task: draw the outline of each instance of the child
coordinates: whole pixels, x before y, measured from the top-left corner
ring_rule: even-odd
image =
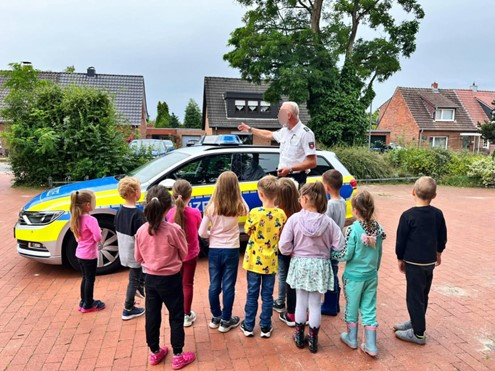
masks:
[[[262,308],[260,318],[261,338],[269,338],[273,329],[271,321],[273,302],[273,293],[277,268],[278,243],[281,229],[286,220],[285,212],[275,206],[277,194],[277,178],[270,175],[260,179],[257,186],[259,198],[262,202],[262,206],[251,210],[245,224],[245,230],[250,237],[245,253],[243,267],[247,272],[247,297],[245,307],[245,317],[240,326],[241,331],[247,336],[253,336],[253,332],[258,305],[258,299],[261,286]]]
[[[193,297],[193,291],[194,277],[200,248],[199,247],[198,230],[202,220],[200,211],[196,208],[192,208],[188,206],[192,196],[192,186],[188,181],[180,179],[174,183],[172,190],[176,206],[169,211],[167,215],[167,220],[176,223],[182,228],[185,233],[188,244],[188,253],[183,263],[181,271],[184,295],[184,327],[190,327],[195,322],[196,318],[195,312],[191,310],[191,306]]]
[[[70,220],[70,228],[78,242],[75,254],[78,259],[81,268],[82,278],[80,293],[81,299],[79,306],[79,311],[85,313],[103,310],[106,304],[99,300],[94,300],[93,295],[97,264],[98,249],[98,245],[102,238],[101,230],[100,230],[97,219],[88,214],[96,208],[96,199],[93,192],[86,190],[72,192],[71,197],[70,211],[71,215]]]
[[[322,175],[322,179],[326,193],[330,195],[330,199],[328,203],[326,214],[343,230],[346,219],[346,201],[340,195],[340,189],[342,188],[343,180],[343,176],[338,170],[333,169],[327,171]],[[338,260],[332,259],[331,261],[334,278],[334,287],[332,291],[328,291],[325,295],[325,298],[321,308],[322,314],[336,316],[340,311],[339,298],[340,300],[340,288],[338,276]]]
[[[345,235],[345,248],[339,252],[332,252],[332,258],[347,262],[343,276],[343,283],[346,302],[345,319],[349,331],[341,334],[341,340],[353,349],[357,349],[357,324],[359,315],[361,311],[361,321],[364,327],[365,341],[361,346],[362,350],[373,357],[377,354],[376,339],[376,330],[378,325],[376,319],[376,301],[378,278],[377,274],[380,264],[382,253],[382,240],[386,238],[382,228],[373,218],[374,210],[374,202],[370,193],[364,190],[351,199],[352,211],[357,220],[347,228]]]
[[[333,289],[333,277],[330,259],[330,250],[341,250],[343,242],[342,233],[336,224],[325,213],[327,206],[327,199],[323,183],[318,182],[305,184],[300,191],[300,202],[303,210],[291,216],[284,227],[279,244],[280,251],[285,255],[292,255],[287,279],[287,283],[296,290],[296,308],[295,312],[296,330],[294,336],[295,343],[298,348],[303,348],[306,340],[309,344],[309,348],[312,353],[318,352],[318,335],[321,318],[321,294],[325,294],[328,290]],[[309,308],[309,337],[305,339],[304,334],[308,308]]]
[[[235,294],[235,285],[237,277],[239,258],[239,246],[240,248],[238,218],[247,214],[249,209],[242,197],[237,176],[231,171],[225,171],[218,177],[213,194],[206,208],[199,232],[199,236],[203,238],[209,238],[209,249],[208,260],[210,280],[209,299],[212,316],[209,327],[214,329],[218,328],[220,332],[227,332],[240,324],[239,316],[232,316],[232,310]],[[223,301],[223,310],[221,310],[219,296],[222,291]]]
[[[142,267],[134,258],[135,235],[137,231],[145,221],[143,212],[135,206],[141,196],[140,182],[137,178],[125,177],[118,182],[118,191],[120,196],[125,200],[125,204],[121,206],[116,215],[114,221],[115,229],[117,234],[119,254],[121,265],[129,268],[129,276],[124,307],[122,315],[122,320],[128,320],[143,315],[145,312],[144,308],[136,307],[135,305],[134,298],[140,285],[142,271]]]
[[[288,255],[278,254],[278,299],[274,300],[273,309],[281,313],[279,315],[279,319],[290,327],[295,327],[295,321],[296,292],[286,282],[287,274],[289,269],[291,257]],[[301,210],[300,204],[298,200],[299,196],[297,182],[293,179],[284,177],[278,180],[278,195],[277,199],[278,207],[283,210],[287,218]],[[287,309],[285,312],[285,298],[287,295]]]
[[[400,219],[397,232],[396,253],[400,271],[406,274],[407,290],[406,299],[410,320],[394,326],[396,337],[402,340],[422,345],[426,343],[425,333],[426,323],[425,318],[428,302],[428,297],[432,282],[434,267],[441,265],[441,255],[446,246],[447,238],[447,232],[445,220],[442,211],[430,205],[431,201],[436,197],[436,183],[433,178],[424,176],[417,180],[412,191],[416,206],[404,212]]]
[[[186,258],[188,249],[184,231],[177,225],[164,221],[165,216],[172,206],[172,200],[169,192],[165,187],[158,185],[148,190],[146,197],[146,206],[144,210],[147,222],[139,228],[136,237],[135,258],[146,270],[146,323],[145,327],[147,343],[151,351],[149,361],[150,365],[156,365],[163,360],[168,352],[168,347],[159,347],[162,302],[166,306],[169,312],[170,336],[173,349],[173,369],[179,369],[195,360],[195,354],[188,352],[183,352],[185,334],[183,326],[184,314],[184,302],[181,273],[182,261]]]

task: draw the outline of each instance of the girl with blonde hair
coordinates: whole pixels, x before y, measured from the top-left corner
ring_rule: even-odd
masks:
[[[188,206],[192,196],[192,186],[187,180],[179,179],[174,184],[172,191],[172,195],[175,201],[175,206],[167,214],[166,218],[169,222],[173,222],[179,225],[185,233],[188,245],[188,253],[184,261],[181,269],[184,297],[184,327],[190,327],[195,322],[196,318],[195,312],[191,310],[193,295],[194,278],[198,257],[200,251],[198,235],[198,230],[202,220],[201,214],[199,209]]]
[[[232,316],[232,310],[235,294],[235,289],[239,260],[239,217],[247,215],[249,209],[242,197],[237,175],[231,171],[221,173],[217,180],[213,194],[206,208],[199,231],[200,237],[209,239],[209,254],[208,259],[210,280],[209,295],[210,307],[212,318],[209,324],[209,328],[218,328],[220,332],[227,332],[240,324],[239,316]],[[223,310],[221,309],[219,297],[222,291],[223,301]]]
[[[81,300],[79,304],[79,310],[83,313],[98,311],[105,308],[105,304],[99,300],[94,300],[93,295],[97,264],[98,249],[98,245],[102,238],[101,231],[97,219],[89,214],[96,206],[96,199],[94,193],[88,190],[74,191],[71,195],[70,214],[70,228],[77,241],[76,256],[79,262],[82,274],[81,290]]]

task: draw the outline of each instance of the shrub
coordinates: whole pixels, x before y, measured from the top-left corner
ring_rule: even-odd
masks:
[[[451,159],[451,152],[443,149],[431,148],[422,148],[410,147],[408,148],[396,149],[387,154],[387,158],[392,165],[399,169],[400,175],[422,176],[424,175],[436,177],[442,176],[448,172],[447,165]]]
[[[118,124],[112,99],[106,92],[90,88],[74,87],[63,88],[50,82],[37,80],[31,69],[18,65],[13,65],[9,80],[6,85],[9,89],[9,94],[5,100],[7,107],[1,112],[10,122],[4,135],[8,142],[10,151],[9,156],[16,183],[24,183],[36,185],[44,184],[48,178],[63,179],[67,176],[79,180],[86,176],[93,178],[125,173],[149,159],[131,153],[124,138],[124,132]]]
[[[365,147],[350,147],[338,146],[331,149],[336,154],[339,159],[350,172],[354,176],[358,179],[374,179],[387,178],[396,176],[396,173],[386,160],[383,155],[372,151]]]
[[[476,179],[480,180],[483,185],[487,186],[491,185],[495,185],[495,160],[489,157],[487,157],[474,161],[469,167],[467,175]]]

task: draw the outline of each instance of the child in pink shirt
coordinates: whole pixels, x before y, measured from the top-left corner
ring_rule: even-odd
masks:
[[[179,225],[185,233],[188,246],[188,253],[183,263],[181,271],[184,295],[184,327],[190,327],[196,321],[196,314],[191,309],[193,294],[194,277],[200,248],[199,247],[198,230],[202,221],[201,212],[197,209],[188,206],[192,195],[192,186],[187,180],[179,179],[174,184],[172,190],[175,201],[176,207],[172,208],[167,214],[166,218],[169,222],[173,222]]]
[[[247,214],[250,210],[242,197],[237,175],[231,171],[225,171],[218,177],[213,194],[206,208],[199,232],[200,237],[209,239],[209,246],[208,261],[210,281],[209,292],[209,299],[212,316],[209,327],[224,333],[240,325],[240,317],[231,315],[235,296],[235,286],[238,272],[240,243],[239,236],[239,217]],[[223,310],[220,305],[220,293],[222,292]]]
[[[181,273],[182,263],[187,256],[188,248],[184,232],[178,225],[164,221],[165,216],[172,206],[171,195],[165,187],[158,185],[149,189],[146,198],[146,206],[144,211],[147,222],[137,230],[135,246],[135,258],[146,270],[145,286],[146,290],[146,323],[145,327],[147,343],[151,351],[149,361],[151,365],[156,365],[164,359],[168,352],[168,348],[159,346],[162,304],[164,303],[169,312],[169,318],[171,341],[174,355],[172,369],[179,369],[194,361],[195,357],[194,353],[183,351],[185,337],[183,325],[184,315],[184,300]]]
[[[82,273],[81,292],[81,300],[79,306],[79,310],[83,313],[98,311],[105,308],[105,304],[99,300],[94,300],[93,295],[97,264],[98,249],[98,245],[102,238],[101,231],[99,227],[97,219],[88,214],[96,207],[96,199],[93,192],[85,190],[76,191],[71,194],[71,200],[70,211],[71,215],[70,222],[70,228],[74,235],[78,243],[75,254],[78,259]]]

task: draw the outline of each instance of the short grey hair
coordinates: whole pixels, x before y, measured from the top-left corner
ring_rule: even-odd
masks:
[[[283,105],[285,105],[289,107],[291,113],[298,118],[299,118],[299,107],[297,103],[296,102],[288,101],[286,102],[284,102]]]

